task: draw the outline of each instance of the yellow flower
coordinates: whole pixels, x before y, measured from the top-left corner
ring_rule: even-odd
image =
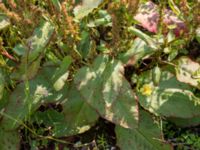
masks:
[[[152,87],[150,84],[144,84],[140,91],[143,95],[148,96],[150,96],[152,93],[153,92]]]

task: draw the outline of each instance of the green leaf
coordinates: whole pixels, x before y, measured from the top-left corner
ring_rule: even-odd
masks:
[[[28,83],[28,88],[26,84],[27,83],[21,82],[23,83],[18,84],[14,91],[10,95],[8,104],[5,109],[3,113],[4,117],[1,123],[3,127],[7,130],[12,130],[17,128],[24,120],[24,119],[29,117],[42,103],[57,102],[63,100],[67,93],[67,84],[63,89],[58,92],[53,89],[53,83],[55,83],[51,80],[53,76],[56,69],[55,67],[43,67],[43,68],[34,79],[30,80]]]
[[[163,139],[160,139],[162,136],[161,130],[158,125],[158,124],[155,123],[150,114],[146,112],[141,110],[140,112],[140,116],[139,127],[135,129],[126,129],[117,125],[115,130],[117,138],[117,144],[120,148],[122,150],[163,150],[167,150],[171,149],[170,145],[167,144],[163,142],[162,143]]]
[[[200,125],[200,117],[198,116],[194,116],[196,117],[186,119],[180,118],[168,118],[169,121],[174,123],[175,125],[183,128],[187,127],[191,127]]]
[[[51,108],[49,109],[48,109],[44,111],[39,111],[33,114],[32,118],[33,117],[34,118],[30,121],[35,122],[39,124],[43,124],[42,123],[47,127],[50,126],[54,127],[61,123],[64,119],[64,115]]]
[[[7,104],[9,95],[10,94],[6,87],[10,84],[10,79],[8,75],[8,74],[4,68],[0,68],[0,111],[2,111],[4,109],[6,104]],[[0,113],[0,120],[2,116],[1,115]]]
[[[5,83],[5,77],[4,72],[2,68],[0,68],[0,102],[2,98],[4,93]]]
[[[25,55],[26,51],[27,51],[26,47],[22,44],[20,44],[16,45],[13,49],[13,50],[17,55],[21,56]]]
[[[160,83],[158,86],[154,86],[152,79],[151,72],[152,71],[148,71],[139,76],[141,77],[140,78],[138,82],[137,89],[138,87],[137,92],[140,104],[146,109],[155,114],[158,115],[169,117],[187,118],[191,118],[195,116],[199,116],[200,114],[200,106],[196,103],[199,102],[199,98],[194,95],[192,89],[189,85],[179,82],[173,74],[167,71],[162,71],[161,80],[160,78]]]
[[[186,57],[182,57],[178,59],[176,63],[177,64],[176,71],[176,76],[179,81],[182,82],[189,84],[199,89],[200,89],[200,67],[199,63],[192,61],[190,58]]]
[[[152,79],[155,86],[157,86],[159,84],[161,75],[162,74],[161,69],[157,66],[153,68],[155,69],[152,70]]]
[[[88,55],[90,51],[91,47],[91,43],[90,36],[89,32],[85,31],[82,31],[81,34],[81,40],[79,45],[78,46],[78,50],[83,58],[87,58]]]
[[[65,102],[63,104],[63,109],[64,119],[62,123],[55,129],[54,136],[58,137],[75,135],[78,134],[82,133],[88,130],[95,124],[99,117],[95,110],[93,109],[84,101],[74,85],[72,85],[71,89],[70,89]]]
[[[198,27],[196,31],[196,38],[199,43],[200,43],[200,27]]]
[[[90,20],[88,24],[87,25],[87,26],[92,28],[100,26],[104,26],[104,27],[108,26],[112,26],[112,19],[109,13],[107,12],[109,11],[103,10],[99,10],[98,13],[98,18],[93,19],[95,20]]]
[[[10,94],[6,88],[6,87],[9,83],[9,77],[5,75],[7,75],[4,69],[2,68],[0,68],[0,111],[3,111],[8,101],[9,94]],[[0,119],[2,119],[2,114],[0,114]]]
[[[151,37],[139,30],[133,27],[128,27],[128,31],[133,34],[134,34],[138,37],[140,38],[147,43],[149,47],[155,50],[158,50],[159,48],[159,43],[155,42],[155,40]]]
[[[51,0],[51,1],[56,9],[60,12],[61,10],[61,5],[59,0]]]
[[[136,38],[133,43],[130,49],[125,53],[120,55],[119,58],[123,63],[129,63],[130,60],[134,62],[135,65],[137,62],[145,57],[147,57],[147,56],[152,54],[155,53],[155,50],[149,47],[142,39],[138,38]]]
[[[178,16],[182,13],[181,12],[174,2],[173,0],[168,0],[169,5],[170,7],[177,16]]]
[[[68,72],[68,68],[72,62],[72,58],[70,56],[66,56],[66,58],[65,56],[61,64],[60,65],[60,66],[56,71],[54,75],[52,80],[55,81],[53,87],[54,85],[54,89],[57,91],[60,91],[63,87],[64,86],[69,74]]]
[[[39,26],[39,27],[35,29],[33,35],[27,39],[25,43],[23,43],[16,45],[13,50],[17,53],[17,54],[22,55],[30,62],[34,61],[39,55],[45,51],[45,47],[46,47],[50,39],[53,34],[54,30],[54,26],[50,22],[46,21],[42,21]],[[28,59],[27,57],[28,54]]]
[[[168,61],[173,61],[171,60],[175,59],[178,54],[178,50],[176,49],[171,49],[168,57]]]
[[[23,55],[21,59],[21,63],[18,70],[17,71],[13,73],[12,78],[16,80],[21,80],[30,79],[34,77],[38,70],[40,66],[40,62],[45,52],[45,49],[52,36],[54,31],[54,27],[53,26],[50,22],[44,21],[43,21],[38,28],[36,28],[32,36],[28,39],[27,40],[25,44],[19,44],[15,46],[13,50],[19,55]]]
[[[19,150],[20,148],[20,136],[18,132],[19,131],[9,131],[11,132],[5,131],[1,128],[0,129],[0,148],[3,150]]]
[[[134,95],[128,82],[123,76],[123,66],[121,62],[117,60],[113,60],[109,61],[107,56],[99,56],[95,61],[91,67],[84,67],[79,70],[75,77],[75,83],[77,87],[85,101],[91,105],[102,117],[114,123],[122,126],[127,128],[131,128],[135,127],[137,122],[138,116],[137,104],[134,98]]]
[[[98,7],[98,5],[104,0],[82,0],[82,4],[76,7],[75,6],[74,12],[76,20],[77,19],[81,19],[86,16],[91,12],[94,11],[92,10]]]
[[[26,58],[23,58],[18,70],[17,71],[12,73],[10,77],[12,78],[10,79],[19,80],[23,80],[32,79],[37,74],[40,67],[40,63],[41,63],[42,56],[40,56],[31,63],[26,66],[27,60],[26,62]]]
[[[6,15],[0,14],[0,30],[4,29],[5,28],[10,25],[10,21],[8,17]]]
[[[32,36],[29,39],[28,37],[26,45],[27,49],[28,49],[26,54],[28,54],[28,61],[31,62],[36,58],[43,52],[44,52],[47,45],[49,41],[52,36],[54,31],[54,27],[51,23],[47,21],[43,21],[38,28],[36,28]]]

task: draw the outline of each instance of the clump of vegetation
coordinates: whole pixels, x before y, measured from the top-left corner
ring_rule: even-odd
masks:
[[[34,0],[1,0],[0,5],[0,105],[0,147],[5,150],[17,150],[54,149],[58,150],[69,149],[100,149],[104,150],[113,149],[131,150],[200,149],[199,129],[200,119],[200,58],[199,48],[200,44],[200,5],[199,0],[161,0],[157,1],[139,0],[48,0],[41,1]]]

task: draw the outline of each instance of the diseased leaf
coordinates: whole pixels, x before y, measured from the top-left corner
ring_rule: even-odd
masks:
[[[28,55],[28,61],[31,62],[36,58],[42,53],[44,52],[47,45],[49,41],[53,34],[54,30],[54,26],[52,25],[53,24],[47,21],[43,21],[45,22],[42,22],[38,28],[36,28],[33,34],[30,38],[27,39],[27,43],[26,44],[27,50],[26,55]]]
[[[14,71],[11,75],[11,79],[17,80],[21,80],[32,79],[37,74],[40,67],[40,63],[41,63],[42,56],[40,56],[31,63],[26,66],[25,64],[27,63],[26,60],[26,58],[23,58],[22,62],[19,67],[19,68],[15,73]]]
[[[54,31],[54,27],[51,22],[46,21],[42,21],[39,26],[39,27],[35,29],[33,35],[27,39],[25,44],[21,44],[16,46],[14,49],[17,53],[22,54],[23,54],[23,57],[28,57],[28,62],[31,62],[35,60],[39,55],[45,51],[45,47],[46,47]],[[22,51],[26,50],[25,51],[25,52]]]
[[[77,19],[81,19],[86,16],[91,12],[94,11],[92,10],[98,7],[98,5],[103,1],[101,0],[82,0],[82,4],[77,6],[77,8],[76,6],[74,10],[75,18]]]
[[[5,28],[10,25],[10,21],[8,17],[6,15],[0,14],[0,30],[4,29]]]
[[[139,60],[141,60],[145,57],[154,53],[156,51],[153,49],[146,43],[141,39],[140,38],[136,38],[133,43],[130,49],[125,53],[120,55],[119,58],[123,63],[127,63],[132,65],[136,64]]]
[[[199,63],[192,61],[190,58],[186,57],[182,57],[178,59],[176,63],[177,65],[178,66],[174,69],[176,69],[176,73],[177,79],[181,82],[183,82],[191,85],[199,89],[200,89],[200,67]]]
[[[158,66],[154,67],[154,69],[152,71],[152,79],[155,86],[157,86],[159,84],[161,76],[162,73],[160,68]]]
[[[77,87],[85,101],[89,103],[102,117],[114,123],[122,126],[126,128],[131,128],[136,127],[138,116],[137,104],[134,98],[134,95],[128,82],[123,76],[123,66],[120,61],[114,60],[109,61],[107,56],[99,56],[95,61],[91,67],[84,67],[79,70],[75,77],[75,83]]]
[[[98,14],[99,17],[94,19],[93,21],[93,19],[91,20],[90,21],[87,25],[87,26],[92,28],[100,26],[108,27],[106,26],[112,26],[112,19],[109,13],[107,12],[109,11],[104,10],[100,10],[99,9]]]
[[[200,43],[200,28],[199,26],[196,30],[196,38],[199,43]]]
[[[12,130],[17,128],[22,122],[26,118],[32,114],[42,103],[57,102],[63,100],[65,96],[67,93],[67,86],[66,84],[64,88],[58,92],[53,89],[53,81],[51,80],[56,68],[54,67],[43,67],[43,68],[34,79],[30,80],[28,83],[28,91],[26,91],[27,88],[26,83],[22,82],[23,83],[18,84],[14,91],[10,95],[8,104],[5,109],[4,113],[3,111],[4,116],[2,121],[1,122],[2,126],[7,130]]]
[[[152,71],[148,71],[143,73],[140,77],[138,84],[138,88],[137,92],[140,104],[146,109],[153,113],[157,115],[169,117],[187,118],[191,118],[195,116],[199,116],[200,114],[200,105],[196,103],[198,103],[200,99],[194,95],[192,89],[189,85],[179,82],[173,74],[167,71],[162,71],[160,82],[158,86],[154,86],[152,79],[151,72]]]
[[[158,33],[159,17],[160,17],[159,10],[158,6],[152,2],[150,1],[143,4],[141,4],[138,10],[138,12],[134,17],[134,19],[138,21],[142,27],[143,27],[149,31],[154,33]],[[177,36],[181,36],[184,32],[188,32],[188,29],[185,23],[176,16],[171,10],[167,9],[165,9],[164,12],[163,20],[162,20],[164,25],[170,28],[170,26],[174,26],[173,29],[174,34]],[[172,6],[171,4],[170,6]]]
[[[19,55],[22,55],[21,62],[21,63],[18,70],[11,75],[12,79],[18,80],[22,80],[29,79],[33,78],[36,74],[40,66],[40,62],[46,49],[45,49],[52,35],[53,35],[54,29],[53,25],[49,22],[45,21],[43,21],[38,28],[36,28],[32,36],[28,39],[27,40],[25,44],[19,44],[15,46],[13,50]]]
[[[157,43],[154,39],[138,29],[137,29],[133,27],[129,27],[128,30],[130,33],[134,34],[138,37],[140,38],[147,43],[149,47],[155,50],[159,48],[159,43]]]
[[[54,85],[54,89],[57,91],[60,91],[63,87],[64,86],[69,74],[68,69],[68,68],[72,62],[72,58],[69,56],[68,56],[64,57],[64,58],[61,64],[60,63],[60,68],[57,69],[54,75],[52,80],[55,81],[53,87]]]
[[[161,130],[158,125],[158,124],[155,123],[150,114],[144,111],[140,110],[140,116],[139,127],[135,129],[126,129],[117,125],[115,130],[117,138],[117,144],[120,148],[122,150],[170,150],[171,148],[172,147],[168,144],[164,143],[162,139],[160,139],[162,136]]]

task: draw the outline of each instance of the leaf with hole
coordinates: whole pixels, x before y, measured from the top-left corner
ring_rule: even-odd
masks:
[[[56,128],[52,131],[54,131],[53,136],[59,137],[77,135],[75,134],[80,134],[90,129],[97,121],[99,117],[99,116],[95,110],[88,105],[86,101],[84,101],[79,92],[74,85],[72,85],[66,97],[65,101],[63,101],[63,109],[62,113],[64,117],[64,118],[60,124],[56,126]]]
[[[34,79],[31,80],[27,83],[23,82],[17,85],[17,86],[14,91],[10,95],[8,104],[5,108],[5,110],[3,113],[3,119],[1,122],[2,126],[7,130],[11,130],[15,129],[20,125],[21,125],[23,121],[29,117],[41,104],[46,103],[54,102],[55,103],[59,101],[63,100],[67,93],[67,83],[59,92],[54,90],[53,86],[54,82],[53,83],[52,78],[55,72],[56,68],[54,67],[43,67],[43,68]]]

